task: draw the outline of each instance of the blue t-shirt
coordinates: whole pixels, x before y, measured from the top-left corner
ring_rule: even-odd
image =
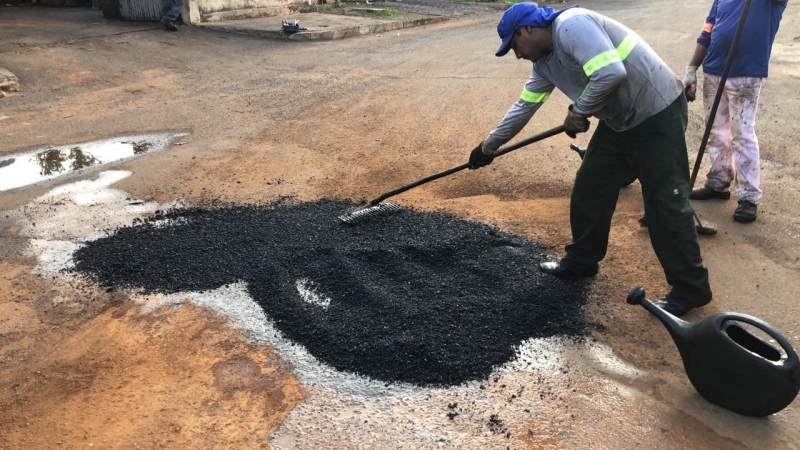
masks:
[[[788,0],[751,0],[751,4],[728,77],[768,77],[768,64],[771,53],[772,45]],[[714,0],[701,35],[697,38],[697,43],[709,48],[702,63],[704,73],[721,77],[739,21],[745,0]]]

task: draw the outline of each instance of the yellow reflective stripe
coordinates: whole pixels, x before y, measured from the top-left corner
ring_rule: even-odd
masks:
[[[619,45],[616,50],[622,60],[626,59],[636,45],[638,40],[634,34],[629,34]]]
[[[551,93],[547,92],[535,92],[529,91],[524,88],[521,94],[521,99],[527,102],[532,103],[542,103],[546,101],[549,97]]]
[[[623,61],[616,50],[609,50],[594,57],[583,66],[584,71],[587,76],[591,76],[595,72],[600,69],[611,64]]]
[[[583,67],[584,71],[587,76],[591,76],[595,72],[608,65],[618,62],[620,62],[627,58],[638,42],[635,34],[629,34],[620,44],[615,50],[609,50],[598,55],[589,60]]]

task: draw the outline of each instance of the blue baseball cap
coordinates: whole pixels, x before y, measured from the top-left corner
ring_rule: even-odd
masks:
[[[517,28],[525,26],[530,26],[543,28],[549,26],[559,14],[567,10],[579,6],[575,5],[557,11],[550,7],[539,7],[538,4],[530,2],[523,2],[512,5],[503,15],[497,26],[497,32],[502,41],[501,45],[496,52],[496,56],[500,57],[505,55],[509,52],[511,43]]]

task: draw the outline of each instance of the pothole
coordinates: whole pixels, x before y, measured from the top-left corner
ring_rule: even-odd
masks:
[[[544,257],[544,249],[537,244],[486,225],[444,214],[409,210],[387,217],[377,217],[353,227],[340,225],[334,218],[355,205],[350,203],[324,200],[308,203],[279,203],[268,207],[240,206],[177,209],[156,213],[143,223],[120,229],[108,236],[87,243],[74,254],[75,267],[106,287],[135,289],[148,293],[170,293],[213,290],[242,281],[248,292],[285,337],[304,346],[314,357],[336,369],[385,382],[398,382],[426,386],[450,386],[487,378],[494,369],[512,361],[523,343],[535,338],[583,335],[586,326],[581,307],[587,299],[573,283],[540,273],[537,267]]]
[[[372,219],[351,227],[338,225],[335,218],[355,205],[324,202],[301,205],[278,204],[268,208],[229,208],[207,213],[199,207],[182,213],[173,209],[187,207],[181,198],[162,204],[150,200],[131,202],[128,193],[111,187],[132,173],[108,170],[93,178],[65,184],[0,217],[0,222],[32,241],[25,254],[39,261],[34,271],[54,287],[52,303],[73,307],[106,297],[97,284],[86,285],[85,272],[74,272],[76,252],[82,247],[102,258],[95,280],[118,265],[122,273],[143,269],[152,284],[127,275],[102,282],[107,286],[164,286],[178,290],[177,280],[185,279],[186,285],[203,286],[218,285],[220,278],[204,283],[193,281],[232,263],[231,278],[241,273],[248,279],[262,279],[255,287],[243,279],[214,289],[176,291],[135,289],[125,290],[142,315],[159,308],[178,309],[189,303],[227,317],[229,325],[246,333],[251,341],[270,347],[291,365],[308,396],[296,406],[270,439],[270,448],[325,448],[335,441],[341,447],[401,448],[515,448],[529,446],[592,447],[592,443],[620,440],[605,431],[616,426],[619,418],[608,411],[628,411],[625,422],[640,432],[620,442],[633,447],[644,438],[657,443],[664,435],[654,423],[674,410],[644,395],[656,388],[648,375],[619,360],[612,350],[590,339],[575,339],[584,325],[577,305],[584,301],[574,285],[539,275],[535,263],[543,251],[538,245],[479,224],[466,225],[448,216],[421,219],[414,210]],[[447,256],[473,269],[463,271],[456,282],[468,289],[508,277],[511,283],[526,283],[531,301],[517,295],[540,315],[527,314],[528,330],[512,321],[509,332],[532,336],[516,344],[514,356],[485,376],[453,387],[382,381],[380,372],[366,371],[382,361],[378,358],[365,367],[332,366],[333,356],[350,350],[367,361],[374,353],[348,343],[362,338],[368,350],[371,340],[398,340],[446,347],[442,354],[454,355],[453,375],[467,379],[465,367],[487,367],[492,362],[474,363],[482,354],[466,355],[451,350],[458,338],[496,336],[513,309],[506,305],[504,284],[492,291],[500,302],[457,299],[446,289],[440,299],[427,290],[428,310],[412,294],[362,298],[364,317],[354,322],[366,331],[353,337],[334,335],[337,330],[349,331],[348,321],[359,315],[341,311],[356,306],[359,291],[373,295],[384,288],[400,294],[418,284],[394,284],[381,277],[394,269],[380,261],[363,260],[365,250],[377,247],[396,256],[401,269],[425,278],[411,263],[424,267],[429,260],[409,255]],[[361,262],[352,268],[363,286],[347,296],[333,290],[316,274],[327,267],[333,275],[349,264],[348,257]],[[474,331],[451,334],[446,326],[428,327],[429,333],[419,333],[421,325],[454,323],[458,314],[472,317],[477,309],[483,309],[481,329],[474,317],[465,318]],[[300,287],[330,300],[328,310],[303,298],[297,280],[309,280]],[[405,376],[417,367],[426,375],[437,365],[422,359],[408,370],[387,373]],[[261,284],[280,281],[280,296],[267,297]],[[182,264],[208,265],[199,273],[184,279]],[[285,254],[309,246],[320,249],[305,261],[306,251],[286,259]],[[405,319],[405,323],[390,319],[395,328],[385,331],[382,314]],[[334,244],[327,255],[317,243],[328,243],[333,237],[349,244]],[[495,435],[490,426],[499,419],[509,431]],[[443,315],[437,320],[407,320],[417,310],[416,317]],[[106,252],[126,242],[139,249]],[[399,367],[406,357],[398,353],[390,369]],[[290,338],[282,332],[296,328],[299,334]],[[121,227],[126,234],[123,240],[113,237]],[[500,360],[490,345],[487,357]],[[562,290],[564,295],[548,297],[548,292]],[[501,336],[493,344],[515,341]],[[519,259],[504,259],[507,253],[519,254]],[[474,252],[461,245],[475,242]],[[563,323],[560,317],[571,317],[576,321]],[[200,231],[205,220],[210,234]],[[230,255],[219,250],[229,244]],[[303,321],[318,325],[304,329]],[[552,337],[539,338],[547,330]],[[376,303],[374,315],[368,305]]]

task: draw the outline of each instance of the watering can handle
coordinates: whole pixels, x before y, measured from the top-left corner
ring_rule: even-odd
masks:
[[[798,361],[798,356],[788,341],[781,335],[765,322],[752,316],[734,313],[725,314],[724,321],[740,321],[751,325],[757,328],[767,334],[779,344],[787,355],[787,364],[796,364]]]

